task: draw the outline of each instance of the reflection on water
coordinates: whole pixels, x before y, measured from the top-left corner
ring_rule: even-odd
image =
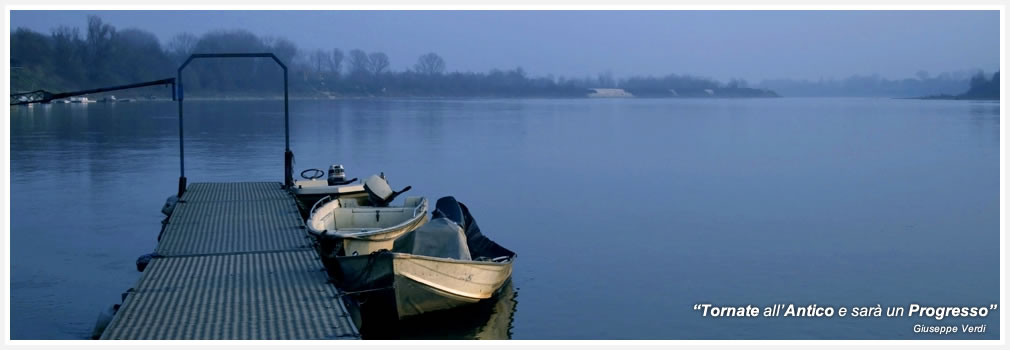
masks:
[[[726,304],[810,303],[844,305],[884,304],[983,305],[999,301],[999,103],[873,99],[781,99],[465,100],[377,100],[291,101],[291,142],[298,170],[344,164],[350,178],[385,172],[395,187],[413,186],[409,194],[437,198],[451,194],[471,207],[487,236],[522,256],[512,271],[513,296],[451,316],[428,315],[396,325],[392,338],[640,339],[916,339],[913,317],[872,320],[701,320],[690,306],[701,301]],[[165,198],[175,192],[179,174],[177,112],[174,102],[145,102],[120,104],[58,105],[11,109],[10,193],[11,331],[12,339],[86,339],[98,314],[138,281],[134,260],[155,247]],[[186,101],[186,174],[190,181],[283,181],[283,103],[276,101]],[[956,334],[946,338],[995,339],[1000,337],[998,311],[986,319],[989,331],[980,335]],[[516,307],[517,290],[522,289],[522,311]]]
[[[978,102],[972,102],[970,109],[971,114],[978,116],[985,116],[990,118],[994,118],[998,120],[1000,106],[998,101],[980,101]]]
[[[458,308],[425,314],[396,321],[387,321],[376,323],[366,322],[362,329],[362,334],[365,339],[427,339],[504,340],[512,338],[513,319],[518,306],[518,292],[510,280],[499,292],[497,298],[484,301],[476,304]]]

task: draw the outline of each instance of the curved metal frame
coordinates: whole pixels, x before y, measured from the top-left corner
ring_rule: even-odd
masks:
[[[288,71],[287,66],[272,53],[215,53],[211,54],[192,54],[177,70],[176,86],[178,90],[176,95],[178,103],[179,123],[180,153],[180,173],[178,195],[180,198],[185,191],[187,180],[185,176],[184,163],[183,120],[183,86],[182,73],[189,63],[195,59],[200,58],[271,58],[282,68],[284,77],[284,119],[285,141],[285,155],[284,159],[285,165],[285,177],[284,187],[289,189],[293,184],[293,177],[292,173],[293,165],[293,154],[290,149],[289,124],[288,91]]]

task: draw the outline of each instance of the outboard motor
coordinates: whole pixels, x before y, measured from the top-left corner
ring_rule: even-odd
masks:
[[[349,184],[357,180],[358,178],[346,179],[344,168],[343,166],[338,164],[339,165],[331,165],[328,172],[327,184],[330,186],[345,185]]]
[[[399,191],[393,191],[384,177],[377,175],[373,175],[363,180],[363,185],[364,189],[368,195],[369,200],[373,206],[380,207],[387,207],[395,198],[397,196],[411,189],[411,186],[407,186],[403,189]]]
[[[327,183],[332,186],[340,184],[346,180],[344,168],[342,165],[337,164],[335,165],[331,165],[329,169],[328,174]]]
[[[436,208],[432,213],[432,218],[446,218],[454,222],[461,227],[465,229],[466,227],[466,223],[463,210],[461,206],[453,196],[446,196],[437,200],[436,204]]]

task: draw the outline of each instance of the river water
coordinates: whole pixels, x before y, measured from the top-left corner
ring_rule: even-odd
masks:
[[[831,306],[986,306],[999,302],[999,103],[876,99],[778,99],[383,100],[291,101],[291,141],[296,171],[342,163],[353,178],[384,171],[394,188],[412,185],[411,195],[454,196],[469,207],[486,235],[519,254],[510,292],[487,310],[438,321],[441,326],[403,334],[410,338],[627,339],[998,339],[998,309],[984,318],[872,317],[798,318],[794,317],[704,318],[694,304],[769,306],[779,304]],[[132,103],[11,107],[10,331],[13,339],[87,339],[97,316],[139,279],[133,260],[155,247],[164,199],[176,190],[179,171],[176,103],[143,101]],[[279,101],[186,101],[186,168],[189,181],[283,181],[283,104]],[[987,333],[939,336],[913,332],[914,325],[987,324]]]

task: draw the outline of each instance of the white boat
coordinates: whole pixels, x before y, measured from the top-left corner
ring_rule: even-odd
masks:
[[[424,313],[463,306],[494,298],[510,279],[516,254],[484,236],[466,207],[450,196],[439,199],[430,221],[421,227],[397,239],[391,251],[382,251],[367,255],[336,257],[340,274],[338,278],[343,289],[361,296],[367,300],[387,300],[385,307],[370,312],[394,312],[399,319]]]
[[[392,250],[394,240],[426,223],[427,200],[422,197],[406,197],[400,206],[389,205],[398,195],[410,190],[409,186],[398,192],[392,191],[387,182],[376,174],[363,181],[362,186],[368,197],[338,198],[325,197],[315,204],[310,211],[306,224],[308,233],[319,241],[321,252],[324,256],[334,255],[366,255],[382,249]]]
[[[89,103],[93,103],[96,101],[92,100],[91,100],[84,96],[80,97],[71,97],[70,100],[71,103],[80,103],[84,104]]]

